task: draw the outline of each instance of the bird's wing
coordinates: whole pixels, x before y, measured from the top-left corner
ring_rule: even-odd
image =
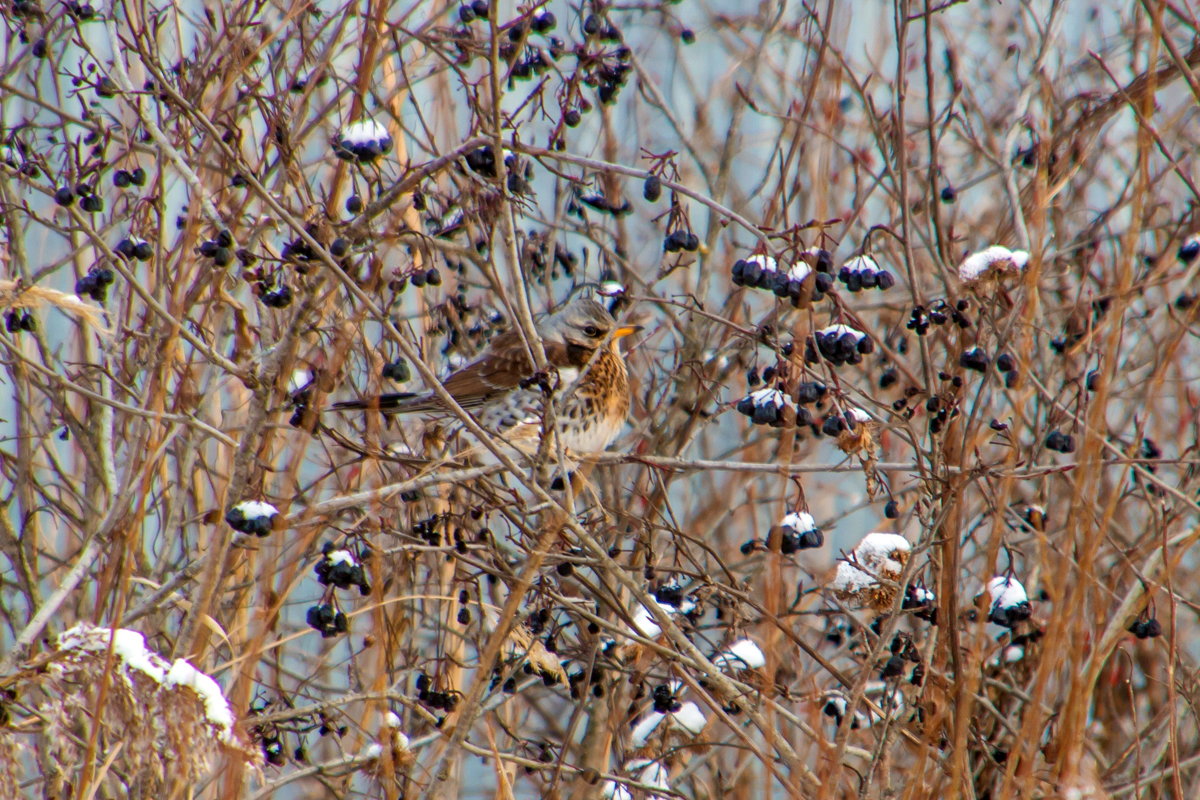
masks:
[[[516,388],[534,372],[523,341],[517,331],[508,331],[497,336],[479,358],[448,376],[443,382],[443,386],[464,409],[476,409],[497,396]],[[360,409],[378,409],[386,413],[402,413],[444,410],[444,405],[435,394],[420,395],[393,393],[374,399],[337,403],[332,407],[337,410]],[[544,345],[549,363],[556,366],[567,364],[566,346],[546,341]]]

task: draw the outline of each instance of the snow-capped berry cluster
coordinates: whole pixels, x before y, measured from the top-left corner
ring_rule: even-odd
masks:
[[[902,535],[875,531],[865,536],[847,557],[839,562],[836,573],[830,588],[845,600],[852,600],[881,610],[890,606],[894,596],[894,590],[880,581],[894,582],[899,578],[911,551],[911,545]]]
[[[360,594],[364,596],[370,593],[370,586],[363,566],[349,550],[335,548],[332,542],[326,542],[322,549],[323,557],[313,568],[318,581],[321,585],[331,585],[340,589],[348,589],[352,587],[358,587]]]
[[[240,532],[264,537],[270,534],[275,520],[279,513],[277,508],[270,504],[262,501],[242,501],[229,509],[225,516],[225,520],[231,527]]]
[[[758,669],[766,665],[765,656],[759,646],[753,641],[749,639],[741,639],[729,645],[713,655],[710,660],[718,668],[724,671],[736,671]]]
[[[782,532],[781,545],[781,553],[790,554],[806,549],[820,548],[824,543],[823,533],[810,513],[803,511],[794,511],[787,514],[779,523]]]
[[[699,609],[699,605],[696,600],[683,594],[682,589],[677,592],[675,584],[668,584],[655,592],[655,596],[650,601],[669,616],[681,615],[686,616],[695,614]],[[650,609],[640,604],[633,616],[633,628],[644,637],[652,639],[657,637],[661,634],[662,630]]]
[[[845,431],[853,431],[860,425],[870,422],[871,418],[867,412],[858,408],[849,408],[843,412],[828,415],[822,422],[821,431],[824,435],[834,437]]]
[[[702,732],[708,720],[695,702],[681,702],[676,695],[683,686],[678,680],[655,687],[652,692],[653,708],[634,728],[631,737],[631,743],[634,748],[645,747],[652,735],[657,731],[663,731],[662,723],[666,722],[668,730],[677,731],[694,737]]]
[[[344,127],[333,140],[332,145],[334,153],[339,159],[369,163],[392,150],[393,140],[384,125],[373,120],[364,120]]]
[[[633,777],[633,782],[667,792],[671,790],[668,769],[660,762],[642,758],[634,758],[624,764],[622,770]],[[607,780],[602,789],[602,796],[608,800],[633,800],[634,795],[625,785],[613,780]],[[665,800],[666,795],[662,795],[655,792],[648,792],[646,796],[647,800]]]
[[[801,308],[805,299],[820,300],[832,285],[832,278],[826,273],[818,273],[808,264],[802,261],[784,269],[774,258],[768,255],[753,255],[748,258],[736,261],[731,268],[731,278],[734,285],[760,289],[773,292],[777,297],[788,298],[794,307]]]
[[[966,284],[975,284],[985,279],[1020,272],[1026,267],[1029,259],[1029,252],[1022,250],[1010,250],[1004,246],[994,245],[967,257],[960,265],[958,269],[960,280]]]
[[[882,681],[869,681],[864,688],[864,693],[890,717],[896,717],[903,709],[905,704],[902,694],[893,690],[891,686]],[[840,690],[828,690],[821,696],[822,714],[834,719],[837,725],[841,725],[845,719],[849,705],[847,696]],[[856,710],[850,724],[851,729],[870,727],[880,721],[880,717],[868,708],[864,710]]]
[[[75,282],[75,293],[80,296],[85,295],[98,302],[105,302],[108,288],[115,280],[115,273],[107,267],[94,267],[90,268],[87,274]]]
[[[876,261],[868,255],[860,255],[849,260],[839,269],[838,280],[842,282],[850,292],[857,292],[864,289],[877,288],[884,291],[895,285],[895,277],[888,271],[880,267]]]
[[[902,610],[914,610],[914,616],[923,620],[932,622],[936,615],[936,596],[934,592],[922,585],[914,584],[908,584],[902,603]]]
[[[597,291],[598,294],[604,297],[617,297],[625,293],[625,289],[612,271],[606,270],[601,275]]]
[[[862,362],[862,356],[874,352],[874,343],[864,332],[843,324],[834,324],[817,331],[806,343],[805,360],[810,363],[818,361],[818,355],[835,366],[846,364],[857,364]]]
[[[348,619],[344,613],[337,609],[330,603],[322,603],[309,607],[306,616],[306,621],[309,626],[321,633],[323,638],[329,638],[348,631]]]
[[[987,587],[991,600],[988,619],[995,624],[1011,628],[1019,622],[1029,619],[1033,612],[1025,589],[1018,579],[1011,576],[995,576],[988,582]]]
[[[791,408],[791,401],[782,391],[772,388],[765,388],[753,392],[739,401],[735,407],[738,412],[750,418],[754,424],[781,427],[789,423],[788,413]]]
[[[1200,234],[1192,234],[1185,239],[1180,245],[1177,252],[1177,256],[1178,260],[1186,264],[1190,264],[1200,253]]]

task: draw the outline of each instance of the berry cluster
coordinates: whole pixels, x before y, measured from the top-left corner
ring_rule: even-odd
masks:
[[[326,542],[322,548],[323,558],[313,567],[319,584],[330,585],[343,590],[358,586],[361,595],[365,596],[370,593],[370,586],[363,567],[349,550],[336,549],[332,542]]]
[[[1200,253],[1200,234],[1193,234],[1185,239],[1178,248],[1177,255],[1178,260],[1186,264],[1191,263]]]
[[[416,681],[417,699],[431,708],[449,711],[453,711],[459,703],[460,694],[454,690],[444,691],[430,690],[431,680],[423,671],[418,676]]]
[[[107,267],[91,267],[86,275],[76,281],[75,286],[75,293],[80,296],[87,295],[97,302],[105,302],[108,288],[115,280],[115,273]]]
[[[381,373],[382,377],[393,380],[397,382],[403,382],[408,381],[411,377],[411,373],[409,365],[406,359],[402,358],[398,360],[384,365]]]
[[[116,187],[121,188],[126,188],[130,186],[143,186],[146,181],[146,173],[143,168],[138,167],[131,171],[123,169],[116,170],[113,176],[113,182]]]
[[[835,324],[819,330],[806,342],[805,361],[811,363],[818,361],[818,350],[821,357],[835,366],[846,364],[858,364],[862,362],[862,356],[874,352],[874,342],[862,332],[843,324]]]
[[[474,0],[474,2],[460,6],[458,13],[459,19],[464,23],[469,23],[477,19],[485,20],[488,18],[490,7],[488,0]]]
[[[293,294],[287,284],[268,289],[265,281],[259,281],[254,287],[256,293],[263,304],[269,307],[278,308],[284,308],[290,305],[293,299]]]
[[[31,313],[27,311],[18,311],[14,309],[6,312],[5,317],[5,330],[10,333],[17,333],[23,331],[33,332],[36,328],[36,323]]]
[[[820,300],[832,286],[832,278],[828,273],[819,271],[820,257],[815,257],[818,264],[817,271],[807,263],[801,262],[783,270],[772,256],[754,255],[748,258],[736,261],[731,269],[731,279],[734,285],[760,289],[773,292],[777,297],[790,299],[793,306],[798,308],[802,306],[806,290],[810,291],[810,300]],[[809,281],[811,275],[817,276]]]
[[[868,255],[860,255],[849,260],[839,269],[838,280],[842,282],[850,292],[857,292],[864,289],[877,288],[884,291],[895,285],[895,280],[892,274],[888,271],[879,267],[878,263]]]
[[[970,321],[963,312],[970,306],[966,299],[959,299],[953,308],[943,300],[938,300],[933,303],[928,310],[922,305],[915,306],[910,313],[910,318],[906,324],[906,328],[915,332],[919,335],[923,335],[928,331],[931,324],[940,326],[951,320],[962,329],[970,327]]]
[[[926,621],[933,622],[936,617],[936,596],[932,591],[921,585],[909,584],[906,590],[902,603],[902,610],[914,610],[915,616]]]
[[[618,202],[609,198],[602,194],[594,193],[592,194],[578,194],[578,201],[594,210],[617,217],[623,216],[632,212],[633,208],[630,202],[624,199]],[[697,249],[699,243],[697,238],[693,236]]]
[[[1155,638],[1163,635],[1162,626],[1156,618],[1152,617],[1145,619],[1140,618],[1133,621],[1128,628],[1129,632],[1139,639]]]
[[[921,660],[919,653],[908,635],[904,634],[897,634],[893,639],[890,645],[890,655],[880,673],[880,680],[887,680],[899,677],[904,673],[907,663],[919,664]]]
[[[468,166],[472,171],[489,178],[496,178],[498,174],[496,166],[495,151],[491,145],[485,145],[466,154],[465,159]],[[505,166],[511,169],[516,165],[516,155],[504,151]]]
[[[279,512],[273,505],[260,501],[243,501],[231,507],[225,516],[226,522],[235,530],[243,533],[252,534],[262,537],[269,535]]]
[[[310,607],[307,611],[306,621],[309,626],[321,633],[323,638],[329,638],[348,631],[348,620],[345,614],[336,608],[330,603],[322,603]]]
[[[986,353],[979,347],[973,347],[961,353],[959,361],[961,367],[978,372],[986,372],[990,364],[990,359]]]
[[[824,543],[824,536],[811,514],[807,512],[798,511],[788,513],[779,523],[781,530],[781,554],[789,555],[802,550],[820,548]]]
[[[987,587],[992,600],[988,618],[990,622],[1006,627],[1012,628],[1019,622],[1029,619],[1033,613],[1024,587],[1018,580],[1010,576],[997,576],[990,580]]]
[[[339,159],[369,164],[390,151],[393,146],[393,139],[384,126],[373,120],[365,120],[348,125],[339,132],[332,142],[332,149]]]
[[[153,257],[154,249],[152,245],[146,241],[132,237],[128,237],[119,241],[114,249],[119,254],[128,260],[135,258],[140,261],[148,261]]]
[[[67,0],[64,5],[68,13],[74,17],[81,20],[91,20],[96,14],[96,9],[89,3],[80,3],[73,0]]]
[[[860,424],[864,424],[870,420],[869,414],[861,409],[851,408],[841,413],[837,413],[826,416],[821,425],[821,433],[834,438],[844,431],[852,431]]]
[[[94,194],[90,185],[82,183],[73,188],[69,186],[61,186],[55,191],[54,198],[58,205],[66,207],[72,205],[77,197],[80,198],[80,207],[83,211],[95,213],[102,212],[104,207],[102,198],[98,195]]]
[[[442,277],[440,271],[435,267],[431,267],[425,270],[419,270],[413,273],[410,277],[412,285],[418,288],[422,288],[426,285],[433,286],[439,286],[442,282]]]
[[[233,240],[231,232],[227,230],[221,230],[214,239],[202,242],[198,247],[198,251],[201,256],[212,259],[215,266],[223,267],[232,262],[234,255],[232,248]]]
[[[698,237],[694,234],[688,231],[682,230],[676,230],[665,236],[663,247],[665,252],[678,252],[683,251],[690,252],[694,252],[698,251],[700,243]]]
[[[1076,445],[1075,439],[1072,435],[1063,433],[1059,431],[1055,430],[1050,432],[1045,441],[1046,448],[1053,451],[1065,454],[1074,452]]]
[[[437,529],[441,520],[439,516],[434,515],[422,520],[416,522],[413,527],[413,535],[425,541],[427,545],[436,547],[440,545],[442,541],[441,533]]]
[[[738,412],[751,418],[753,423],[759,425],[768,425],[772,427],[782,427],[790,422],[788,412],[791,407],[789,398],[780,390],[771,388],[765,388],[753,392],[739,401],[735,407]]]
[[[671,684],[662,684],[657,686],[652,690],[653,710],[658,713],[663,714],[678,712],[682,709],[682,704],[677,698]]]

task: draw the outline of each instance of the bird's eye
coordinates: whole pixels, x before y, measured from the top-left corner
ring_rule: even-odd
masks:
[[[588,325],[583,328],[583,333],[587,336],[591,338],[598,338],[602,333],[596,326],[592,325]]]

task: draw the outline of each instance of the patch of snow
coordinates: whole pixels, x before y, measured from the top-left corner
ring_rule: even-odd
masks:
[[[891,533],[876,532],[867,535],[854,549],[847,559],[840,561],[832,586],[835,591],[851,594],[860,592],[878,585],[876,578],[881,576],[893,578],[903,570],[903,562],[893,557],[898,553],[909,553],[912,545],[902,536]]]
[[[278,515],[278,509],[271,504],[263,501],[252,500],[241,502],[235,505],[232,510],[239,512],[246,519],[254,519],[268,517],[273,517]]]
[[[742,639],[730,645],[712,657],[713,665],[723,670],[730,669],[736,670],[761,668],[765,665],[766,659],[760,647],[753,641],[749,639]],[[811,524],[811,516],[806,514],[809,518]]]
[[[1028,601],[1027,593],[1023,586],[1016,578],[1009,576],[997,576],[988,581],[987,588],[992,600],[992,608],[1003,609],[1013,607]]]
[[[1025,268],[1029,259],[1029,252],[1021,250],[1011,250],[1002,246],[994,245],[981,251],[971,254],[960,264],[958,271],[960,279],[965,283],[974,283],[993,272],[1019,272]]]
[[[857,341],[861,340],[866,337],[865,333],[845,324],[836,324],[825,327],[817,332],[820,335],[839,338],[844,335],[849,334]]]

